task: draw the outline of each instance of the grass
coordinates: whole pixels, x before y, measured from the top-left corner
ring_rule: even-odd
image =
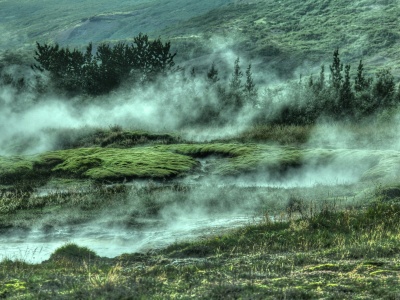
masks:
[[[333,149],[286,147],[275,145],[248,143],[237,143],[227,142],[223,143],[159,144],[129,148],[110,148],[104,141],[100,144],[106,144],[106,148],[95,147],[70,149],[53,151],[34,156],[26,156],[0,157],[1,162],[0,177],[3,184],[31,180],[46,180],[51,177],[70,178],[83,178],[101,181],[118,181],[135,178],[143,178],[164,179],[187,175],[191,172],[200,172],[197,168],[199,164],[196,159],[206,157],[214,157],[210,167],[211,173],[215,175],[234,176],[246,173],[265,172],[269,174],[278,176],[285,175],[290,171],[305,167],[331,167],[357,170],[363,179],[395,179],[400,173],[398,166],[400,155],[398,151],[392,150]],[[117,138],[106,137],[108,142],[119,147],[126,144],[126,137],[130,133],[118,133]],[[274,132],[283,132],[279,128]]]
[[[75,129],[49,129],[43,133],[56,137],[55,138],[55,147],[58,149],[64,149],[90,147],[98,146],[98,147],[121,148],[126,148],[140,145],[163,144],[177,143],[182,140],[181,137],[176,134],[166,133],[157,133],[140,130],[123,130],[120,126],[114,125],[116,126],[111,126],[107,129],[101,128],[90,128],[90,127]]]
[[[202,238],[173,244],[163,249],[142,253],[124,254],[114,258],[106,258],[90,249],[74,244],[67,244],[54,251],[48,260],[39,264],[4,259],[0,264],[0,297],[33,299],[38,298],[80,298],[107,299],[111,298],[168,299],[186,298],[207,299],[304,299],[327,298],[361,299],[396,298],[400,291],[399,286],[400,189],[398,184],[400,156],[397,150],[383,150],[372,145],[370,149],[317,147],[314,141],[302,142],[305,137],[321,134],[311,127],[271,127],[259,125],[230,140],[201,143],[184,142],[174,135],[139,133],[134,137],[141,142],[130,142],[133,131],[124,131],[118,128],[75,135],[65,145],[72,145],[76,148],[53,151],[33,156],[0,157],[2,184],[12,184],[1,187],[0,204],[0,231],[27,234],[31,228],[50,233],[62,228],[78,227],[104,218],[102,226],[138,230],[147,224],[144,220],[165,217],[178,221],[180,208],[184,215],[194,209],[208,215],[256,212],[264,220],[236,229],[225,230],[213,235],[205,234]],[[361,183],[330,187],[316,186],[305,188],[238,187],[217,182],[184,185],[172,180],[148,182],[140,186],[120,184],[124,178],[167,179],[201,173],[198,160],[210,161],[206,174],[211,180],[257,172],[284,178],[299,169],[316,171],[319,167],[332,166],[334,171],[359,169]],[[356,127],[351,131],[366,134],[369,129]],[[283,133],[288,135],[275,143],[273,138]],[[29,183],[36,178],[42,179],[36,186]],[[393,184],[377,185],[392,179]],[[329,127],[325,132],[342,129]],[[322,146],[330,145],[328,140],[322,142]],[[25,186],[19,182],[21,178],[26,180]],[[79,148],[83,144],[93,147]]]
[[[101,299],[133,297],[140,299],[171,299],[182,298],[211,299],[288,299],[313,299],[317,298],[338,299],[392,299],[399,293],[399,244],[400,226],[398,215],[400,211],[400,203],[377,199],[362,209],[351,209],[339,210],[332,205],[324,206],[301,218],[288,218],[281,214],[282,218],[251,225],[198,241],[175,244],[155,253],[141,254],[125,254],[113,259],[94,257],[81,260],[68,260],[57,258],[56,253],[64,253],[67,247],[79,253],[87,253],[91,250],[71,244],[56,250],[49,261],[34,265],[18,261],[3,260],[0,264],[1,296],[11,298],[92,298]]]

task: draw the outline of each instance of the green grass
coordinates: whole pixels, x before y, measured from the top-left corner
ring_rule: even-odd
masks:
[[[2,157],[2,166],[0,170],[0,175],[3,182],[11,182],[22,179],[31,179],[52,176],[95,179],[96,180],[120,180],[132,178],[165,178],[177,176],[188,172],[197,165],[196,161],[189,157],[169,152],[163,152],[147,147],[140,148],[124,149],[112,148],[83,148],[55,151],[36,156],[25,157],[24,159],[12,157]]]
[[[394,150],[346,148],[307,148],[308,143],[300,142],[304,137],[315,133],[313,128],[261,126],[261,124],[230,140],[206,143],[181,143],[179,136],[117,130],[87,132],[77,136],[75,132],[61,135],[72,135],[67,144],[79,147],[48,152],[33,156],[0,157],[1,184],[8,183],[13,187],[2,188],[0,198],[0,231],[12,229],[28,232],[30,228],[49,231],[92,222],[101,216],[113,214],[112,220],[104,221],[105,226],[139,229],[147,224],[140,219],[155,218],[166,209],[177,207],[201,208],[205,213],[258,211],[257,216],[264,216],[263,221],[198,239],[173,244],[162,250],[154,250],[146,254],[132,253],[113,258],[105,258],[89,249],[75,244],[67,244],[53,252],[49,260],[39,264],[5,260],[0,263],[0,296],[13,299],[60,298],[108,299],[112,298],[173,299],[183,298],[210,299],[232,298],[257,299],[359,299],[394,298],[399,294],[400,252],[400,189],[398,183],[400,172],[400,153]],[[338,170],[362,168],[360,173],[364,182],[356,185],[283,189],[208,185],[187,186],[166,181],[162,185],[151,182],[139,187],[120,184],[105,186],[100,182],[119,182],[126,178],[162,179],[188,175],[199,171],[199,159],[212,161],[207,175],[234,176],[254,172],[269,172],[277,177],[307,166],[311,170],[337,163]],[[34,186],[30,182],[38,179],[52,192],[42,196],[34,196]],[[356,127],[350,130],[366,135],[368,129]],[[274,137],[287,132],[287,136],[273,144]],[[93,146],[88,148],[78,148],[84,144]],[[15,185],[23,178],[27,183]],[[377,185],[390,180],[393,184]]]
[[[158,133],[141,130],[124,130],[119,126],[115,125],[108,128],[109,129],[99,128],[91,128],[91,127],[75,129],[48,129],[43,133],[55,136],[55,147],[58,149],[64,149],[88,147],[92,147],[96,146],[100,147],[119,148],[126,148],[140,145],[163,144],[177,143],[182,140],[179,135],[171,133]]]
[[[287,147],[259,144],[252,144],[212,143],[210,144],[184,144],[157,146],[157,149],[165,149],[178,153],[195,157],[202,157],[210,155],[219,155],[228,159],[217,161],[215,168],[215,174],[222,175],[237,175],[245,173],[264,171],[279,174],[283,174],[290,169],[294,169],[306,166],[310,167],[314,167],[328,166],[332,164],[336,164],[342,167],[351,166],[355,169],[359,167],[365,172],[363,176],[365,180],[383,178],[387,179],[391,178],[395,178],[400,175],[399,165],[400,161],[400,154],[396,151],[372,150],[346,149],[324,149],[318,148],[302,149],[291,147]]]

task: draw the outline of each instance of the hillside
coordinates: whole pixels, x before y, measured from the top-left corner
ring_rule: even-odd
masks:
[[[400,6],[398,1],[375,1],[369,0],[359,1],[331,0],[315,1],[296,1],[292,0],[278,1],[268,0],[254,3],[222,7],[209,12],[202,16],[193,18],[176,26],[170,27],[163,31],[163,36],[170,36],[174,44],[179,41],[185,40],[187,44],[198,43],[201,38],[209,40],[216,36],[225,37],[224,41],[239,54],[252,60],[271,67],[282,76],[292,75],[293,71],[298,67],[306,69],[316,63],[329,62],[330,56],[335,48],[340,47],[344,61],[354,63],[362,58],[369,65],[374,68],[388,66],[398,69],[400,53]],[[400,71],[394,70],[398,77]],[[197,34],[197,38],[189,37]]]
[[[103,0],[97,1],[80,1],[74,0],[63,3],[50,1],[22,0],[16,5],[14,1],[5,0],[0,2],[0,48],[17,48],[30,45],[36,41],[43,42],[57,42],[63,45],[72,45],[77,46],[91,42],[100,42],[106,40],[112,40],[125,39],[136,35],[140,32],[158,35],[160,30],[169,25],[173,25],[179,22],[202,14],[210,10],[232,2],[232,0],[220,0],[201,2],[190,0],[180,0],[170,1],[150,0],[124,1],[112,2]]]
[[[318,67],[322,63],[329,63],[332,52],[336,47],[340,48],[343,61],[355,64],[362,58],[368,70],[389,66],[393,67],[394,76],[399,77],[400,37],[400,6],[397,0],[377,1],[373,0],[351,1],[340,0],[306,1],[285,0],[281,1],[240,1],[224,0],[199,2],[191,0],[170,1],[161,5],[159,1],[151,0],[134,1],[121,1],[111,4],[107,1],[85,2],[74,1],[64,5],[34,1],[20,1],[17,8],[12,1],[7,0],[0,2],[0,25],[1,33],[0,40],[2,49],[22,48],[32,52],[34,42],[57,42],[62,45],[77,46],[85,45],[89,42],[128,40],[140,32],[148,33],[152,37],[160,37],[165,40],[170,40],[174,51],[178,52],[177,60],[179,64],[201,65],[209,67],[210,61],[224,62],[224,58],[228,52],[250,61],[260,70],[268,69],[281,77],[289,78],[298,73],[309,75],[311,67]]]

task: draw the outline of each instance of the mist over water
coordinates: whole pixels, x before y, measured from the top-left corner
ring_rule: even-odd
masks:
[[[124,128],[141,129],[157,132],[181,131],[184,138],[201,141],[225,137],[239,133],[247,127],[254,114],[250,107],[244,107],[241,112],[230,116],[228,111],[224,117],[230,120],[226,124],[217,128],[202,126],[202,130],[191,128],[190,124],[200,116],[206,106],[217,107],[217,96],[211,91],[206,92],[207,88],[205,80],[200,78],[186,84],[181,74],[175,74],[152,85],[141,87],[124,87],[108,95],[95,97],[79,96],[71,98],[65,95],[43,94],[39,99],[32,93],[19,94],[15,89],[6,87],[0,91],[0,107],[2,111],[0,122],[2,133],[0,137],[0,154],[4,155],[21,154],[33,154],[55,149],[54,140],[60,130],[74,128],[106,128],[117,125]]]

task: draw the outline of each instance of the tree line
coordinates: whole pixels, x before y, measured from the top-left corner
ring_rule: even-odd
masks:
[[[219,124],[228,122],[230,117],[241,113],[244,107],[254,110],[254,122],[261,122],[283,124],[312,124],[321,118],[330,118],[336,120],[360,120],[383,110],[392,110],[400,104],[400,85],[397,89],[394,77],[389,69],[381,69],[372,77],[366,74],[363,60],[359,61],[355,76],[351,76],[351,65],[342,63],[338,49],[334,49],[332,60],[328,70],[322,65],[319,74],[289,84],[285,87],[286,101],[277,101],[274,96],[274,92],[271,88],[267,93],[260,93],[254,81],[251,64],[243,71],[238,57],[233,63],[232,72],[228,80],[221,80],[218,68],[214,62],[204,74],[197,74],[193,68],[188,76],[184,69],[176,66],[174,60],[176,53],[171,52],[170,42],[163,43],[160,38],[151,41],[144,33],[133,38],[133,43],[100,44],[95,48],[90,42],[84,51],[72,50],[55,45],[37,43],[32,68],[36,72],[47,76],[52,87],[65,92],[69,95],[98,95],[107,94],[123,85],[128,86],[140,86],[166,79],[170,74],[185,74],[181,77],[189,90],[190,85],[199,80],[206,83],[200,95],[187,94],[187,99],[180,100],[196,102],[198,113],[189,120],[188,124],[214,123]],[[0,81],[4,85],[12,85],[18,89],[24,89],[24,78],[15,78],[2,71]],[[37,81],[41,91],[47,90]],[[205,98],[213,99],[213,101],[200,101]],[[179,110],[179,103],[175,108]]]

